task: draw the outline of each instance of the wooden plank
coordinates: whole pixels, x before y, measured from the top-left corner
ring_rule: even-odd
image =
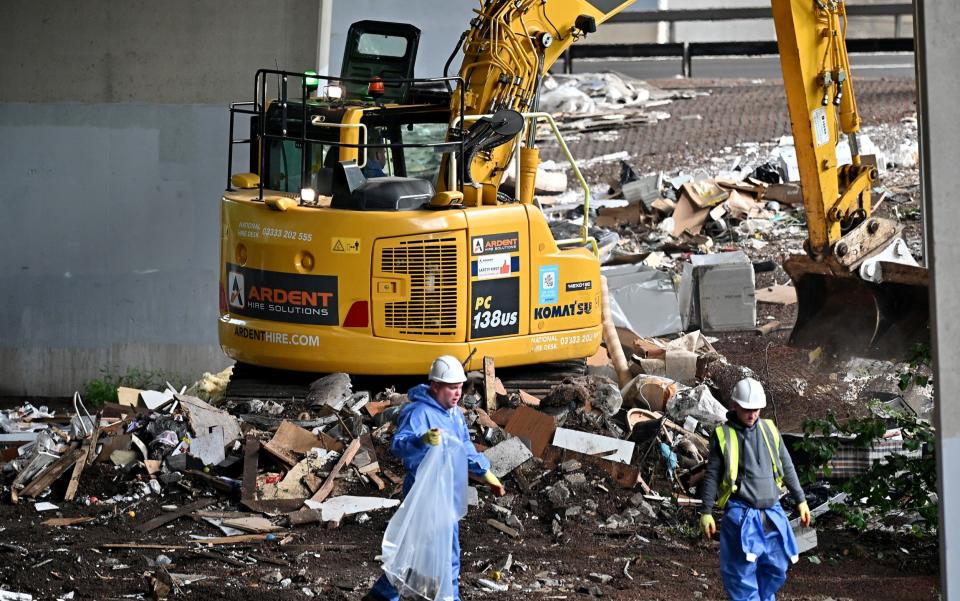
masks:
[[[110,544],[103,544],[98,547],[102,549],[140,549],[149,550],[147,549],[158,550],[168,549],[171,550],[179,550],[188,549],[190,546],[182,545],[176,545],[149,543],[114,543]]]
[[[231,566],[247,568],[248,564],[224,555],[203,551],[196,550],[188,553],[192,557],[203,558],[226,563]]]
[[[374,483],[378,489],[378,490],[383,491],[385,488],[385,482],[375,473],[371,472],[371,473],[366,474],[368,478],[370,478]]]
[[[345,466],[350,464],[358,451],[361,447],[361,443],[360,439],[354,439],[349,445],[332,470],[324,483],[316,493],[311,498],[312,501],[321,502],[329,496],[333,489],[336,477]]]
[[[85,523],[96,519],[96,517],[74,517],[70,518],[54,518],[48,519],[40,523],[43,525],[54,527],[66,526],[70,526]]]
[[[48,466],[44,472],[32,481],[19,492],[19,496],[24,497],[34,497],[46,491],[62,475],[79,460],[81,453],[80,449],[75,447],[68,451],[59,459]]]
[[[64,501],[73,501],[79,484],[79,479],[86,466],[91,462],[91,456],[95,451],[96,446],[100,433],[100,427],[102,414],[98,413],[95,417],[95,427],[92,433],[82,444],[80,457],[74,465],[73,472],[64,497]]]
[[[520,537],[519,531],[504,524],[503,523],[493,519],[488,519],[487,524],[505,534],[515,539]]]
[[[246,516],[248,517],[225,519],[222,525],[233,528],[256,534],[264,534],[283,530],[283,528],[277,526],[265,518],[258,516]]]
[[[183,507],[175,511],[163,514],[136,527],[136,531],[142,533],[148,532],[187,515],[197,510],[202,509],[212,504],[216,499],[202,499]]]
[[[260,542],[265,541],[270,534],[250,534],[248,535],[241,535],[221,537],[217,537],[206,539],[197,539],[193,542],[207,546],[217,546],[244,543]]]
[[[241,500],[255,500],[257,471],[258,467],[258,454],[260,446],[258,439],[253,436],[248,435],[245,440],[244,449],[244,457],[243,476],[241,490]]]
[[[487,412],[494,412],[497,408],[496,385],[495,367],[493,357],[483,357],[483,364],[484,385],[485,401],[485,405]]]
[[[302,506],[304,499],[292,499],[258,500],[256,496],[260,443],[254,436],[247,436],[245,441],[244,454],[243,480],[241,490],[241,503],[252,510],[263,513],[273,513],[278,512],[287,513],[295,510]]]

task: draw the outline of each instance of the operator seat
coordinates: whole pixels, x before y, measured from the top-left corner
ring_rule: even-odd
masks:
[[[331,208],[349,210],[372,211],[399,211],[419,209],[429,203],[435,192],[433,184],[429,181],[417,178],[389,176],[366,179],[354,160],[338,162],[334,168]]]

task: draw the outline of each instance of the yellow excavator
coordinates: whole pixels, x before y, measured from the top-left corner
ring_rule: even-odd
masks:
[[[872,208],[872,189],[878,174],[877,166],[861,156],[858,140],[860,122],[845,41],[847,22],[844,0],[771,0],[807,220],[806,255],[790,256],[783,265],[794,283],[798,298],[798,316],[790,339],[793,345],[810,348],[820,347],[841,355],[908,357],[915,345],[929,340],[928,271],[916,263],[902,236],[902,228],[895,221],[874,216]],[[848,138],[853,163],[838,166],[837,147],[841,132]]]
[[[463,59],[458,75],[424,79],[413,78],[420,31],[411,25],[373,21],[358,22],[349,30],[340,78],[263,69],[256,73],[254,101],[231,105],[227,190],[221,202],[220,343],[225,352],[241,364],[314,373],[344,371],[355,374],[422,375],[437,354],[455,354],[470,369],[480,369],[483,357],[494,357],[500,367],[546,363],[590,356],[601,340],[601,289],[596,244],[588,232],[589,191],[551,116],[537,111],[542,77],[567,47],[631,4],[633,0],[484,0],[447,63],[462,49]],[[832,0],[773,0],[772,4],[808,220],[807,256],[792,257],[784,264],[798,291],[799,311],[791,342],[853,354],[883,354],[902,350],[927,334],[927,271],[914,263],[895,223],[872,215],[871,189],[878,173],[857,150],[859,122],[844,39],[846,21],[843,2]],[[557,240],[532,199],[538,154],[535,143],[538,122],[549,125],[584,192],[584,219],[577,238]],[[842,131],[849,137],[854,163],[837,166],[836,147]],[[234,146],[248,144],[249,168],[234,170]],[[249,136],[234,138],[239,117],[249,117]],[[514,164],[512,193],[500,185]]]
[[[228,187],[221,202],[220,344],[227,355],[243,364],[305,372],[393,375],[424,374],[435,356],[451,353],[471,369],[480,369],[484,357],[494,357],[498,367],[556,362],[593,355],[601,341],[601,292],[597,244],[588,233],[589,191],[551,116],[537,111],[542,77],[567,47],[634,1],[584,0],[485,0],[480,6],[449,61],[462,49],[464,59],[457,75],[426,79],[413,78],[420,31],[411,25],[373,21],[356,22],[348,33],[340,77],[262,69],[256,73],[254,101],[231,105]],[[541,210],[532,201],[539,156],[534,143],[537,124],[548,123],[585,193],[584,219],[577,238],[556,240]],[[249,144],[249,169],[234,171],[234,146]],[[235,139],[237,119],[249,117],[249,136]],[[513,192],[501,186],[514,157]]]

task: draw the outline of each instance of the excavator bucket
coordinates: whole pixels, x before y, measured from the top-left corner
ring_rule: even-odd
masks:
[[[917,343],[929,343],[929,296],[928,269],[880,261],[881,281],[877,283],[862,279],[856,271],[839,275],[831,272],[828,267],[805,256],[795,256],[785,260],[784,267],[797,289],[798,312],[790,340],[791,345],[811,349],[819,347],[841,356],[855,356],[907,360],[912,357]]]

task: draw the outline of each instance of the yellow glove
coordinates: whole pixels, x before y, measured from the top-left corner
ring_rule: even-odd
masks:
[[[705,539],[710,540],[716,532],[717,528],[714,517],[710,514],[702,514],[700,518],[700,528]]]
[[[441,440],[441,434],[439,429],[434,428],[427,431],[421,438],[423,442],[430,445],[435,446],[439,445]]]
[[[800,514],[800,522],[803,527],[809,527],[811,522],[811,514],[807,503],[805,501],[796,506]]]
[[[500,498],[505,495],[505,487],[493,473],[494,472],[488,470],[484,473],[483,478],[488,485],[492,493]]]

